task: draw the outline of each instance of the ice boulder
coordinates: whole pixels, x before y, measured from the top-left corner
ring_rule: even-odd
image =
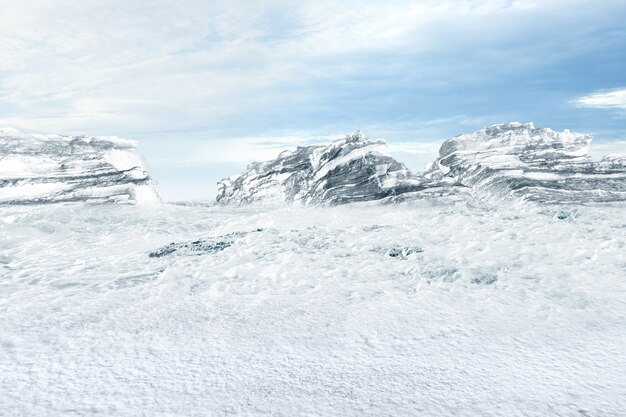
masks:
[[[91,202],[118,202],[139,203],[160,201],[156,185],[150,177],[143,160],[138,152],[135,142],[114,137],[67,136],[24,134],[12,129],[0,129],[0,204],[24,204],[80,201]]]
[[[385,142],[381,140],[369,140],[360,132],[354,132],[325,146],[313,146],[299,147],[294,151],[284,151],[274,160],[251,164],[245,173],[225,179],[218,183],[218,192],[217,201],[222,204],[243,205],[253,203],[322,205],[333,205],[364,201],[379,200],[441,186],[439,182],[435,183],[429,180],[415,176],[404,165],[390,156]]]
[[[557,132],[547,128],[537,128],[531,123],[510,123],[496,125],[468,134],[460,135],[445,141],[440,148],[439,157],[422,175],[429,177],[445,176],[455,180],[458,184],[469,188],[478,197],[521,200],[554,203],[605,202],[626,200],[626,165],[624,156],[612,155],[595,162],[590,159],[588,152],[592,136],[568,131]]]

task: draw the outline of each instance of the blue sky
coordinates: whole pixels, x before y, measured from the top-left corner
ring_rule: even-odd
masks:
[[[358,129],[370,137],[386,139],[396,157],[415,170],[434,157],[440,142],[449,136],[508,121],[533,121],[538,126],[594,133],[597,152],[626,151],[626,9],[624,0],[579,0],[369,1],[198,1],[90,1],[24,0],[4,3],[0,19],[0,124],[29,132],[120,136],[138,140],[166,199],[198,199],[214,197],[217,179],[241,171],[249,161],[271,158],[281,150],[301,144],[325,143],[329,138]]]

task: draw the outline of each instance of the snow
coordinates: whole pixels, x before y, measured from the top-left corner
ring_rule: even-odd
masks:
[[[101,137],[25,134],[10,128],[2,128],[0,132],[0,204],[54,203],[81,200],[92,202],[121,202],[136,203],[142,201],[159,202],[157,187],[148,174],[146,166],[136,147],[136,142],[111,136]]]
[[[0,161],[0,177],[5,178],[24,178],[35,177],[42,174],[49,174],[54,172],[58,165],[54,160],[44,155],[3,155]]]
[[[415,176],[404,165],[391,157],[383,140],[368,140],[360,131],[354,132],[325,146],[300,147],[294,152],[282,152],[277,159],[251,165],[245,173],[219,181],[217,200],[220,204],[237,206],[250,204],[315,205],[323,204],[334,205],[385,199],[394,201],[427,196],[432,193],[471,193],[476,199],[488,201],[495,200],[524,201],[570,204],[623,201],[626,195],[626,159],[618,155],[605,157],[600,161],[593,162],[588,154],[592,136],[566,130],[558,132],[548,128],[535,128],[533,123],[512,123],[494,125],[469,134],[463,134],[444,141],[439,151],[439,157]]]
[[[127,149],[112,148],[104,153],[103,158],[105,160],[114,167],[120,171],[130,170],[134,168],[143,168],[145,165],[138,153],[134,152],[128,152]]]
[[[452,138],[442,145],[439,158],[416,176],[388,154],[383,141],[370,141],[357,131],[326,146],[299,147],[219,183],[223,206],[159,204],[158,192],[133,141],[111,137],[31,135],[0,128],[0,182],[0,246],[0,415],[15,416],[439,416],[621,416],[626,405],[626,157],[615,153],[593,163],[587,156],[590,136],[535,128],[533,124],[511,123]],[[308,204],[342,204],[357,201],[369,202],[335,207],[297,207]],[[106,201],[144,205],[90,205]],[[260,202],[265,206],[231,207]]]
[[[328,208],[244,208],[167,205],[141,206],[93,206],[73,204],[0,207],[0,414],[10,416],[415,416],[621,416],[626,404],[626,208],[623,203],[579,206],[540,206],[522,203],[493,206],[460,199],[434,199],[394,205],[351,205]],[[148,254],[172,243],[184,249],[157,257]]]
[[[432,178],[445,175],[455,185],[469,188],[476,198],[482,200],[516,200],[568,204],[579,204],[583,202],[623,201],[626,194],[626,166],[624,159],[608,157],[594,163],[588,155],[591,136],[569,131],[557,132],[547,128],[535,128],[532,123],[513,122],[508,124],[499,124],[468,134],[460,135],[447,140],[441,146],[438,159],[425,170],[420,173],[421,177]]]
[[[18,186],[8,186],[0,187],[0,203],[4,203],[8,202],[26,200],[30,199],[34,195],[54,195],[65,191],[70,188],[69,186],[61,183],[37,183],[33,184],[26,184]]]
[[[384,141],[380,140],[374,141],[368,139],[358,130],[325,146],[298,147],[294,152],[282,152],[276,159],[260,163],[252,163],[243,174],[224,179],[218,183],[217,202],[226,205],[272,204],[294,205],[343,204],[355,202],[395,198],[400,194],[420,191],[428,186],[435,188],[443,186],[441,178],[417,178],[402,164],[391,157]]]
[[[334,159],[330,162],[325,164],[322,166],[318,166],[319,162],[311,164],[319,170],[314,175],[315,180],[319,180],[324,177],[330,172],[340,166],[346,165],[350,162],[354,160],[362,159],[371,154],[379,154],[384,156],[388,156],[388,152],[385,144],[373,143],[357,149],[353,150],[342,156]],[[322,154],[323,147],[319,150]]]

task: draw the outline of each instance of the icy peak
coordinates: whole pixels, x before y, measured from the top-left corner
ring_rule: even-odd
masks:
[[[350,143],[364,143],[370,141],[370,139],[366,138],[364,134],[359,130],[352,132],[345,135],[337,138],[333,140],[333,145],[340,146]]]
[[[16,129],[11,127],[3,127],[5,128],[0,128],[0,135],[18,135],[20,134],[19,130]]]
[[[411,174],[405,166],[390,156],[384,141],[367,139],[360,131],[351,133],[325,146],[298,147],[295,151],[282,152],[275,160],[253,164],[241,175],[222,180],[219,184],[218,203],[239,205],[255,202],[319,204],[336,204],[383,199],[402,195],[407,199],[418,191],[425,195],[445,195],[464,190],[478,198],[515,199],[562,203],[588,201],[607,201],[626,200],[626,168],[623,156],[608,157],[597,163],[592,162],[587,155],[592,136],[564,130],[560,132],[547,128],[538,128],[532,123],[511,122],[507,124],[497,124],[474,132],[453,137],[442,144],[439,157],[417,176]]]
[[[536,128],[533,123],[514,123],[494,125],[469,134],[463,134],[445,141],[441,146],[438,159],[426,175],[434,176],[433,171],[439,170],[441,174],[455,179],[458,183],[471,189],[475,195],[502,198],[519,198],[527,200],[554,202],[609,201],[626,199],[626,167],[617,159],[594,164],[587,155],[592,136],[565,130],[560,132],[547,128]]]
[[[298,147],[294,152],[283,152],[274,160],[251,165],[246,172],[234,178],[225,179],[220,182],[217,201],[223,204],[271,203],[278,204],[339,204],[360,201],[376,200],[423,188],[421,182],[403,165],[390,156],[384,141],[368,139],[358,130],[325,146]]]
[[[506,124],[495,124],[489,127],[492,128],[513,129],[530,129],[530,130],[534,129],[534,123],[532,122],[523,123],[517,122],[510,122]]]
[[[474,159],[496,154],[503,155],[513,155],[518,157],[522,160],[534,159],[547,161],[564,158],[575,158],[587,155],[589,145],[592,139],[590,135],[575,133],[569,131],[557,132],[548,128],[535,128],[534,123],[513,123],[493,125],[470,134],[463,134],[445,141],[440,148],[440,159],[456,153],[475,154]]]

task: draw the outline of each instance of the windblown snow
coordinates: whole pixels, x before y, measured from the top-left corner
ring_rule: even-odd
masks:
[[[488,207],[457,200],[422,200],[394,205],[354,205],[331,207],[270,209],[188,206],[16,206],[3,208],[0,223],[0,411],[6,416],[299,416],[622,416],[626,401],[626,208],[623,203],[563,208],[559,206]]]
[[[156,195],[134,145],[117,139],[26,137],[3,132],[2,192],[15,192],[0,208],[0,415],[13,416],[471,416],[622,416],[626,407],[626,207],[623,196],[625,156],[613,155],[593,163],[586,156],[589,136],[509,123],[445,141],[438,158],[423,173],[413,174],[387,154],[383,143],[354,134],[325,147],[305,147],[282,153],[276,160],[252,165],[247,172],[222,182],[220,205],[96,205],[83,202],[118,200],[131,201],[141,187]],[[275,202],[279,207],[248,204],[257,202]]]

